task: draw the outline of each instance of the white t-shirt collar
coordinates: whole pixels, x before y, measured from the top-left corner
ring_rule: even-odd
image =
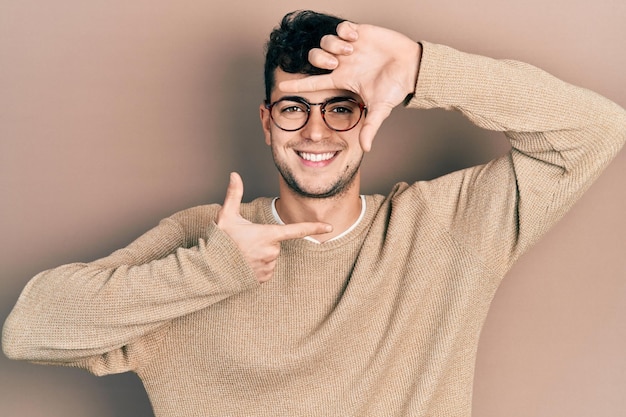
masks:
[[[363,218],[365,214],[366,210],[366,200],[364,195],[360,195],[361,201],[361,211],[359,216],[355,222],[346,230],[337,236],[327,241],[328,242],[344,237],[357,227]],[[280,217],[276,209],[276,201],[279,197],[275,197],[272,201],[271,205],[272,211],[273,216],[277,223],[283,225],[285,224]],[[305,239],[318,244],[323,243],[307,235],[304,239]]]

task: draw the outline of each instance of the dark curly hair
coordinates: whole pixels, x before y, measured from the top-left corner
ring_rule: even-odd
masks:
[[[284,16],[279,26],[273,30],[266,45],[264,75],[266,100],[270,100],[271,93],[275,85],[275,70],[279,68],[286,72],[313,75],[330,73],[330,71],[312,66],[308,60],[308,51],[320,46],[321,37],[328,34],[337,34],[336,29],[337,25],[346,19],[341,18],[308,10],[290,12]]]

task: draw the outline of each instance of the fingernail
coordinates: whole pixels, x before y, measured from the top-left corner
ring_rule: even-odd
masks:
[[[333,58],[329,58],[328,61],[328,66],[332,67],[336,67],[338,64],[338,63],[337,59]]]
[[[344,47],[344,52],[347,53],[352,53],[353,51],[353,46],[349,44],[345,46]]]

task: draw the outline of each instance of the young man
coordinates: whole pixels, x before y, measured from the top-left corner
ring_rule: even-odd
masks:
[[[27,286],[4,327],[3,348],[10,358],[82,367],[98,375],[134,370],[142,379],[157,416],[314,416],[470,416],[474,361],[480,330],[497,286],[514,261],[566,212],[626,141],[626,114],[622,108],[595,94],[564,83],[531,66],[513,61],[498,61],[423,42],[419,44],[394,31],[308,12],[287,15],[268,43],[266,70],[267,100],[260,107],[261,122],[279,172],[280,198],[262,198],[242,205],[243,184],[237,173],[231,176],[224,204],[197,207],[175,214],[125,248],[92,263],[66,265],[37,275]],[[396,185],[387,196],[359,194],[359,166],[364,153],[369,151],[379,126],[395,106],[404,103],[409,107],[457,109],[479,126],[504,132],[513,145],[510,153],[493,161],[430,181]]]

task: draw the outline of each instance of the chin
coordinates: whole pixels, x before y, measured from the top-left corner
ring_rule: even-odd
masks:
[[[326,191],[308,191],[294,188],[293,186],[289,188],[301,197],[312,199],[329,199],[338,198],[345,194],[345,189],[336,189],[334,188],[330,190]]]
[[[295,195],[306,198],[315,199],[339,198],[343,196],[357,184],[362,158],[354,164],[347,165],[345,170],[337,175],[334,179],[330,179],[323,183],[314,181],[320,178],[306,178],[312,181],[302,181],[302,179],[297,178],[293,171],[285,164],[280,161],[272,151],[275,165],[280,174],[282,180],[289,190]]]
[[[320,199],[339,198],[346,194],[355,184],[356,174],[357,170],[347,177],[341,177],[332,184],[323,186],[306,186],[289,174],[285,175],[281,172],[282,177],[289,190],[301,197],[313,199]]]

